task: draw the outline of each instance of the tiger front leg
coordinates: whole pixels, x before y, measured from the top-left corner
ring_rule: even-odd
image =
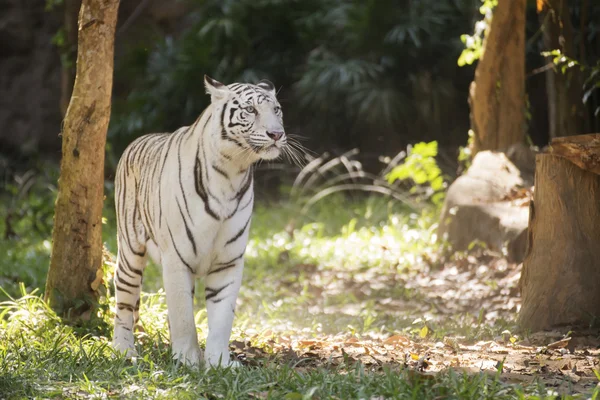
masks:
[[[208,325],[209,329],[206,344],[205,361],[209,367],[219,366],[226,367],[230,366],[235,367],[240,366],[239,362],[230,360],[229,343],[235,310],[236,302],[241,284],[243,272],[243,259],[228,265],[214,266],[207,276],[205,287],[206,304],[208,317]]]
[[[190,365],[197,365],[202,358],[202,354],[198,342],[193,310],[193,294],[195,281],[195,277],[177,256],[164,258],[163,277],[167,300],[169,327],[173,357],[183,363]]]

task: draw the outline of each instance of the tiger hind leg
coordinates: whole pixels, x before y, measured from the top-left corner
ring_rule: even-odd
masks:
[[[146,254],[133,251],[123,240],[119,240],[119,247],[114,281],[116,302],[116,311],[114,325],[114,330],[112,346],[117,350],[126,354],[128,357],[137,355],[134,346],[133,328],[139,319],[140,296],[143,276],[143,271],[146,265]]]

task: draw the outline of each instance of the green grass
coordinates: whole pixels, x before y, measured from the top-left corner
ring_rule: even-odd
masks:
[[[100,398],[229,399],[252,398],[292,399],[333,398],[341,399],[378,398],[419,399],[512,399],[517,398],[538,399],[553,398],[544,387],[533,386],[526,389],[516,386],[510,386],[484,374],[459,374],[450,370],[434,376],[419,375],[410,370],[399,367],[374,371],[357,362],[335,367],[328,366],[304,367],[301,362],[282,362],[274,358],[261,359],[258,366],[208,371],[181,366],[171,360],[163,326],[145,325],[147,331],[137,338],[143,355],[132,362],[117,355],[111,350],[108,339],[104,334],[108,326],[98,326],[94,329],[64,325],[58,317],[35,295],[25,295],[17,300],[3,303],[0,336],[0,396],[7,399],[52,398]],[[156,311],[164,315],[163,307],[150,300],[144,308],[145,313]]]
[[[412,307],[426,302],[426,293],[395,283],[398,277],[435,267],[440,251],[434,240],[436,213],[430,209],[415,213],[400,204],[378,197],[350,199],[333,195],[314,206],[307,215],[299,215],[299,207],[288,203],[258,204],[254,215],[243,286],[238,303],[232,340],[245,346],[246,366],[236,370],[201,370],[179,365],[172,360],[169,349],[165,299],[158,266],[150,265],[145,275],[141,314],[142,331],[137,332],[136,343],[140,357],[131,362],[115,354],[109,346],[112,328],[111,299],[103,299],[104,306],[89,320],[70,325],[58,318],[40,298],[49,258],[48,236],[42,232],[28,231],[24,225],[15,224],[19,239],[0,241],[0,253],[9,255],[0,262],[0,286],[4,291],[0,308],[0,399],[59,398],[103,398],[232,399],[257,398],[288,399],[552,399],[558,397],[541,384],[523,386],[506,384],[498,376],[481,373],[466,374],[448,370],[427,376],[398,362],[374,367],[346,357],[341,363],[279,353],[269,345],[268,337],[283,335],[305,338],[327,335],[351,334],[359,337],[392,335],[400,332],[418,340],[425,318],[423,310],[410,308],[401,312],[385,308],[379,300],[387,298],[401,300]],[[513,322],[486,324],[477,314],[454,316],[427,321],[431,340],[451,334],[477,339],[495,336]],[[202,346],[208,328],[201,291],[197,290],[196,319]],[[104,237],[107,248],[114,253],[114,215],[107,203]]]

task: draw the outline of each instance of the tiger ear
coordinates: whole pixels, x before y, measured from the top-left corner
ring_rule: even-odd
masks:
[[[205,84],[206,92],[211,95],[211,101],[221,100],[227,97],[230,92],[228,87],[222,83],[212,78],[207,75],[204,75],[204,80]]]
[[[257,82],[257,86],[267,91],[272,93],[274,96],[276,93],[276,92],[274,84],[268,80],[261,80],[258,84]]]

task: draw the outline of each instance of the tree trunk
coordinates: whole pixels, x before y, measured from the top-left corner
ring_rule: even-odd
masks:
[[[548,117],[550,132],[550,138],[580,134],[585,131],[586,113],[582,98],[582,78],[581,71],[576,67],[567,69],[563,74],[560,65],[546,71],[546,84],[548,103]],[[577,58],[573,37],[574,37],[573,28],[569,15],[567,0],[546,0],[538,5],[538,11],[543,34],[544,46],[546,51],[559,50],[566,56],[573,59]],[[553,56],[549,56],[547,62],[552,62]]]
[[[475,70],[475,78],[470,87],[469,100],[471,111],[471,127],[475,134],[474,141],[474,152],[485,150],[506,150],[511,144],[524,142],[525,126],[525,11],[526,0],[501,0],[494,10],[490,28],[485,37],[483,54]]]
[[[65,118],[63,132],[61,171],[58,194],[56,202],[52,253],[46,288],[46,298],[52,307],[63,313],[78,305],[93,303],[96,297],[94,289],[102,278],[101,266],[102,256],[101,223],[103,200],[104,170],[104,159],[106,136],[110,115],[113,66],[114,36],[119,0],[83,0],[79,16],[77,71],[72,97]]]
[[[530,206],[530,216],[528,234],[528,249],[521,278],[522,306],[518,319],[522,328],[536,331],[562,325],[588,324],[600,314],[600,135],[582,135],[555,139],[551,144],[549,152],[537,156],[534,198]]]

